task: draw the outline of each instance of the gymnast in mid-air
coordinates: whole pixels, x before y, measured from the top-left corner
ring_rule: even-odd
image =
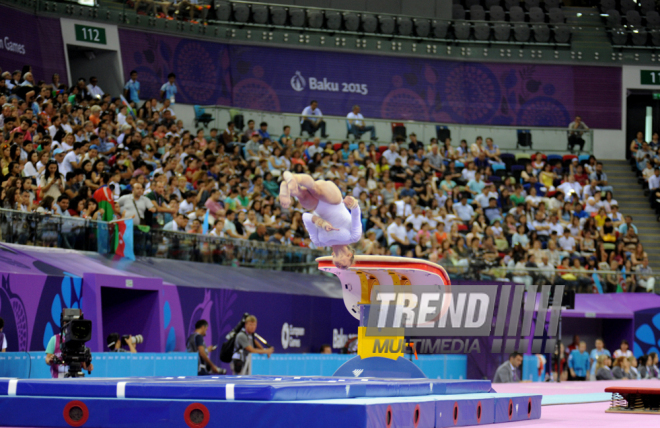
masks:
[[[303,214],[303,221],[313,243],[319,248],[328,246],[332,247],[333,264],[340,269],[348,269],[354,262],[354,253],[350,245],[359,241],[362,235],[361,213],[357,200],[350,195],[342,200],[341,190],[332,182],[323,180],[315,180],[308,174],[293,174],[286,170],[282,175],[279,198],[281,206],[285,209],[291,206],[293,197],[297,198],[304,209],[313,212]]]

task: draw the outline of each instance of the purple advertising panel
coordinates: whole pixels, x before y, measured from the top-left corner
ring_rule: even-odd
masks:
[[[322,113],[330,115],[345,115],[358,103],[366,117],[474,124],[565,127],[579,114],[591,128],[620,128],[621,68],[556,65],[465,62],[272,48],[231,46],[231,54],[234,106],[246,108],[287,112],[300,112],[313,99],[318,100]]]
[[[125,77],[127,81],[131,70],[137,70],[140,84],[140,99],[145,99],[154,97],[160,100],[160,89],[167,80],[168,73],[176,74],[178,91],[176,98],[177,103],[212,105],[231,105],[231,87],[229,51],[226,45],[211,42],[166,36],[143,32],[119,29],[119,33]]]
[[[66,84],[67,78],[66,65],[59,19],[40,17],[0,5],[0,16],[2,16],[2,25],[0,25],[0,67],[4,71],[22,70],[23,66],[31,65],[35,81],[41,80],[51,82],[53,73],[59,74],[62,82]],[[47,44],[42,42],[48,40]]]
[[[231,45],[119,29],[125,75],[134,69],[138,71],[141,84],[141,98],[159,96],[159,90],[170,72],[176,73],[179,87],[178,102],[207,105],[217,104],[268,111],[298,113],[314,98],[318,101],[323,114],[345,116],[357,103],[366,117],[451,123],[557,127],[566,127],[577,114],[592,128],[619,129],[621,125],[621,67],[615,67],[467,62],[292,49]]]

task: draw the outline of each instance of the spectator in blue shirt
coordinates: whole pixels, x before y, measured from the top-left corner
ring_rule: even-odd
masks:
[[[267,129],[269,127],[268,126],[267,122],[261,122],[260,124],[260,128],[258,131],[260,137],[261,143],[266,138],[270,140],[271,138]]]
[[[161,99],[165,100],[166,99],[170,100],[171,104],[175,104],[175,96],[177,93],[177,87],[175,83],[176,76],[173,72],[168,75],[168,82],[164,83],[161,88]],[[139,85],[138,88],[139,90]]]
[[[131,102],[135,103],[136,107],[139,102],[139,98],[140,84],[137,80],[138,73],[134,69],[130,73],[130,80],[126,84],[124,88],[124,94],[127,99]]]
[[[632,216],[628,215],[626,216],[625,217],[625,223],[620,225],[618,230],[621,235],[623,235],[627,234],[628,227],[632,227],[637,235],[638,231],[636,227],[632,222],[633,220]]]
[[[611,357],[610,351],[604,348],[604,342],[601,338],[597,338],[595,342],[595,348],[591,351],[590,355],[591,371],[590,369],[591,380],[596,380],[595,375],[596,377],[596,367],[599,356],[604,355]]]
[[[587,375],[590,369],[590,356],[587,350],[586,342],[581,341],[578,349],[574,349],[569,355],[568,364],[571,375],[573,379],[582,381],[586,380]]]
[[[416,193],[414,189],[412,189],[412,180],[410,179],[406,179],[404,186],[400,189],[400,197],[408,196],[413,197],[417,194]]]

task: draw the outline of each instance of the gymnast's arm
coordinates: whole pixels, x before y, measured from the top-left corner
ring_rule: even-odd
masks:
[[[304,213],[302,217],[303,222],[312,242],[314,243],[316,247],[322,247],[325,245],[321,245],[318,238],[318,228],[315,222],[315,217],[318,218],[318,217],[309,213]]]
[[[358,241],[362,236],[363,231],[362,226],[362,222],[360,206],[356,203],[351,210],[352,223],[351,227],[350,242],[353,243]]]

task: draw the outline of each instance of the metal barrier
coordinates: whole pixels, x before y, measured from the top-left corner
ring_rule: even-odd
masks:
[[[440,123],[409,120],[364,118],[365,126],[373,125],[379,138],[377,144],[384,145],[392,141],[392,123],[402,123],[406,128],[406,134],[415,133],[419,141],[427,144],[433,138],[437,138],[437,127],[447,127],[451,132],[452,144],[456,149],[463,138],[471,145],[478,136],[493,138],[495,144],[499,146],[500,152],[515,151],[524,151],[566,154],[568,147],[568,128],[545,127],[525,127]],[[227,123],[237,114],[243,114],[246,125],[251,118],[257,124],[267,122],[272,136],[279,136],[284,125],[291,125],[291,137],[295,138],[303,135],[300,124],[302,114],[272,112],[256,110],[242,109],[224,106],[205,106],[206,113],[210,113],[214,120],[208,126],[221,130],[225,129]],[[340,116],[324,116],[323,119],[326,123],[326,132],[332,137],[324,140],[334,142],[350,141],[354,136],[347,134],[347,118]],[[591,154],[593,150],[593,130],[581,130],[585,143],[581,154]],[[530,131],[532,147],[518,146],[518,130]],[[365,133],[362,139],[369,144],[370,133]],[[304,139],[311,140],[306,133]]]
[[[226,265],[314,274],[321,274],[317,267],[316,258],[327,254],[327,251],[269,243],[180,232],[172,232],[154,228],[145,233],[136,227],[134,231],[134,252],[137,257],[150,257]],[[113,252],[114,234],[114,224],[110,223],[55,215],[47,215],[0,209],[0,242],[43,247],[54,247],[107,254]],[[452,261],[444,260],[439,261],[453,280],[474,281],[488,280],[495,281],[509,281],[527,284],[565,284],[579,292],[591,292],[593,285],[599,282],[604,293],[609,288],[620,286],[625,287],[630,286],[628,278],[634,277],[635,281],[655,276],[628,272],[605,270],[590,271],[571,269],[559,270],[555,269],[553,275],[543,268],[510,268],[469,258]],[[654,290],[660,294],[660,280]],[[564,276],[571,273],[575,278]]]
[[[269,243],[178,232],[164,231],[153,227],[147,234],[136,227],[134,231],[134,251],[136,256],[153,257],[227,265],[318,274],[317,266],[314,260],[323,255],[327,255],[325,251]],[[43,247],[52,247],[95,252],[106,254],[112,252],[114,240],[114,224],[106,222],[69,217],[0,209],[0,241],[10,243]]]

